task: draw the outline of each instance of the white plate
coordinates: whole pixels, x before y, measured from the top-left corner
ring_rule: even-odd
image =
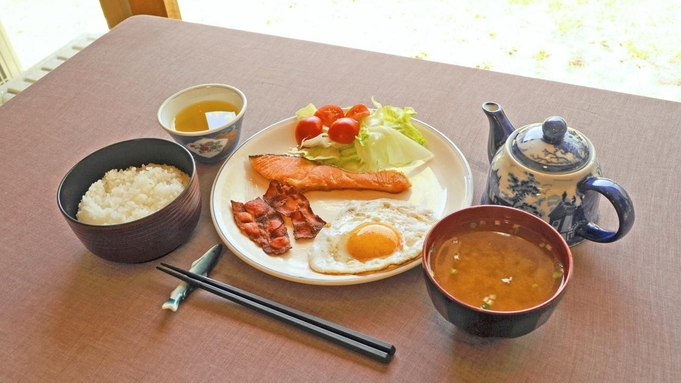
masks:
[[[295,144],[294,134],[295,116],[262,130],[242,144],[224,163],[216,176],[211,193],[210,207],[214,225],[223,242],[242,260],[265,273],[288,280],[307,284],[324,285],[350,285],[380,280],[409,270],[421,264],[421,258],[393,269],[364,275],[329,275],[318,273],[308,267],[307,254],[313,240],[295,240],[291,235],[292,249],[282,256],[270,256],[241,232],[234,222],[231,209],[231,200],[245,202],[263,196],[270,182],[252,169],[248,156],[260,154],[286,154]],[[427,148],[434,154],[434,158],[424,165],[405,171],[412,184],[411,189],[399,194],[370,191],[314,191],[305,193],[314,212],[326,221],[331,222],[336,218],[340,209],[350,200],[368,200],[385,197],[406,200],[413,204],[432,209],[441,217],[471,205],[473,197],[473,181],[469,165],[462,153],[447,137],[427,124],[414,119],[413,124],[425,136]]]

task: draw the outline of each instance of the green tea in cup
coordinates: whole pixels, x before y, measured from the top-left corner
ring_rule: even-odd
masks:
[[[183,132],[197,132],[215,129],[223,126],[233,120],[239,112],[239,108],[229,102],[218,100],[208,100],[193,104],[181,110],[174,119],[173,125],[175,130]]]
[[[180,90],[166,99],[160,106],[157,113],[157,118],[160,125],[172,138],[190,151],[196,160],[206,163],[217,163],[227,158],[238,146],[244,116],[247,109],[247,99],[243,92],[231,85],[212,83],[197,85]]]

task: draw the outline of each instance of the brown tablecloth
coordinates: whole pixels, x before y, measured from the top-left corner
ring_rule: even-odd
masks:
[[[681,382],[680,286],[681,264],[679,151],[675,148],[681,141],[681,104],[673,102],[357,50],[140,15],[129,19],[0,108],[0,150],[2,157],[0,240],[0,380],[23,382],[80,381],[315,381],[412,381]],[[475,182],[475,202],[479,201],[488,168],[485,146],[489,127],[480,105],[487,100],[501,102],[516,127],[558,114],[593,140],[605,174],[625,187],[634,201],[637,218],[633,229],[624,239],[612,244],[585,243],[573,248],[575,270],[571,288],[547,324],[523,338],[480,342],[463,336],[431,307],[419,267],[382,281],[350,286],[315,286],[286,281],[257,271],[226,250],[212,277],[395,344],[396,356],[387,366],[199,290],[174,313],[159,307],[178,281],[154,269],[159,262],[130,265],[107,262],[89,253],[72,233],[56,207],[56,191],[61,178],[82,157],[113,142],[139,137],[171,138],[156,124],[156,110],[165,97],[182,88],[208,82],[229,83],[245,91],[249,101],[242,140],[306,105],[369,103],[371,95],[390,105],[415,107],[419,118],[445,133],[467,156]],[[162,260],[185,267],[219,240],[212,223],[208,200],[219,165],[198,165],[204,202],[201,220],[189,241]],[[602,204],[604,225],[614,222],[614,212]]]

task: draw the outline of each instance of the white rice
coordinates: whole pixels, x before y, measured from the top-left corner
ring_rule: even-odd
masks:
[[[82,222],[97,225],[107,225],[125,223],[145,217],[157,211],[171,203],[184,189],[189,181],[189,176],[173,166],[152,164],[151,163],[138,168],[133,167],[123,170],[114,169],[107,172],[103,178],[93,183],[81,200],[76,218]]]

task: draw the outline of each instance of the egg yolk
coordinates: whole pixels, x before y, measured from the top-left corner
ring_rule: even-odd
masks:
[[[375,258],[383,257],[392,254],[400,245],[401,240],[400,235],[396,229],[389,225],[371,222],[373,223],[365,223],[358,226],[350,233],[346,244],[346,248],[350,255],[356,259],[363,262]]]

